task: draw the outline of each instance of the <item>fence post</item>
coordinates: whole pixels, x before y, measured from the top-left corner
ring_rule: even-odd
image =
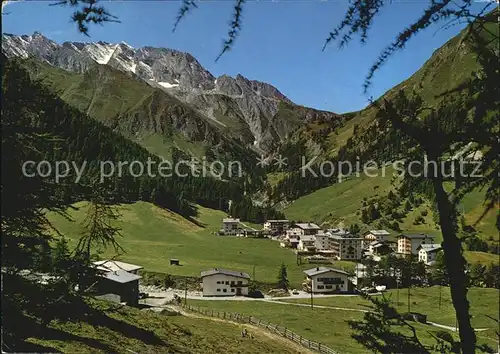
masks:
[[[311,348],[311,342],[312,341],[308,340],[308,347]]]
[[[224,320],[226,318],[226,314],[224,310],[223,316]]]

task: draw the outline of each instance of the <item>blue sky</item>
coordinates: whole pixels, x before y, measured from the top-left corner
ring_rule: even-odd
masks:
[[[216,62],[223,40],[226,36],[233,9],[233,0],[199,1],[199,7],[191,12],[180,24],[176,32],[171,32],[180,5],[179,1],[135,1],[101,2],[111,13],[119,17],[120,23],[108,23],[103,26],[92,26],[89,38],[77,32],[76,25],[69,20],[74,8],[59,6],[48,6],[55,1],[11,3],[2,10],[10,14],[3,16],[3,33],[31,34],[36,30],[59,43],[66,41],[98,41],[117,42],[124,41],[135,47],[148,46],[166,47],[188,52],[195,56],[201,64],[216,76],[226,74],[234,76],[239,73],[249,78],[271,83],[296,103],[316,108],[340,113],[362,109],[367,105],[367,97],[363,92],[362,85],[368,70],[384,47],[407,25],[417,18],[429,1],[395,1],[381,12],[369,33],[369,41],[362,45],[357,38],[341,51],[334,42],[323,53],[321,49],[328,34],[342,18],[348,5],[348,0],[329,1],[297,0],[270,1],[266,0],[247,2],[244,9],[242,31],[233,49]],[[377,97],[415,72],[430,57],[431,53],[460,31],[461,26],[454,26],[449,29],[437,31],[440,26],[434,26],[421,33],[408,44],[405,50],[395,54],[390,60],[375,76],[369,96]]]

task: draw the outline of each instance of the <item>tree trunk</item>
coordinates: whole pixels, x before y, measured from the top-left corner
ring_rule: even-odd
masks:
[[[463,354],[475,353],[476,336],[470,321],[469,308],[469,303],[467,299],[468,285],[468,278],[465,272],[466,261],[463,255],[461,242],[457,236],[456,215],[455,207],[450,200],[443,186],[443,181],[438,170],[435,177],[433,175],[433,183],[439,215],[439,221],[443,237],[443,246],[445,262],[449,275],[451,295],[452,301],[455,309],[457,321],[459,326],[459,333]]]

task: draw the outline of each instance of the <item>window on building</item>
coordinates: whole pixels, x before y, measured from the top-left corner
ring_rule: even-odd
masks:
[[[235,292],[235,289],[233,288],[232,287],[231,292]]]
[[[242,285],[242,281],[238,281],[237,283],[238,285]]]
[[[221,290],[222,289],[217,289],[217,292],[220,292]]]
[[[218,284],[220,284],[220,281],[215,282]]]
[[[223,292],[227,292],[227,289],[223,289]]]
[[[225,284],[228,285],[229,285],[229,281],[226,281]]]
[[[332,285],[326,285],[326,287],[325,285],[326,289],[332,289]]]
[[[318,285],[317,288],[320,289],[324,289],[324,286],[322,285]]]

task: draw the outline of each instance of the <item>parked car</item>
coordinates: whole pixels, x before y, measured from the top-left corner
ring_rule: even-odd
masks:
[[[293,289],[292,292],[293,295],[299,295],[299,291],[297,289]]]
[[[251,290],[250,292],[249,290],[248,297],[255,298],[264,298],[264,294],[259,290]]]
[[[148,297],[148,294],[144,292],[141,292],[140,294],[139,292],[138,299],[144,299]]]

